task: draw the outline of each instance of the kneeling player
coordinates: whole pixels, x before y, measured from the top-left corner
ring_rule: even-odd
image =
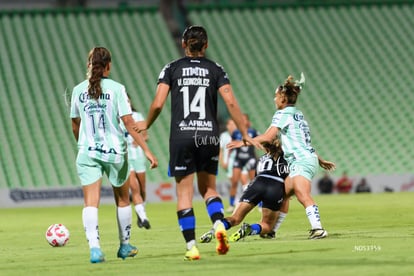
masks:
[[[285,186],[284,182],[289,174],[288,164],[283,157],[283,153],[281,147],[281,143],[279,139],[275,139],[272,143],[265,143],[263,146],[267,153],[261,157],[258,163],[256,171],[256,176],[251,182],[243,193],[237,206],[232,215],[221,220],[227,230],[239,224],[256,205],[262,202],[262,218],[260,223],[250,225],[244,223],[241,228],[228,239],[231,241],[237,241],[248,235],[263,235],[272,232],[278,216],[279,211],[285,195]],[[200,242],[209,242],[213,235],[209,235],[211,230],[200,237]]]

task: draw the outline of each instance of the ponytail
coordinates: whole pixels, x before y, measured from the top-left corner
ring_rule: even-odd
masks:
[[[95,47],[89,52],[88,59],[88,69],[87,76],[89,81],[88,90],[88,95],[94,99],[98,99],[102,93],[101,80],[106,69],[108,65],[111,61],[111,56],[110,51],[103,47]]]

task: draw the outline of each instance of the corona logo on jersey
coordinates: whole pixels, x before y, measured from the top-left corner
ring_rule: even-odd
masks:
[[[79,95],[79,100],[81,103],[85,103],[88,100],[93,99],[93,97],[89,95],[87,91],[85,91]],[[110,100],[110,94],[108,93],[102,93],[99,97],[100,100]]]

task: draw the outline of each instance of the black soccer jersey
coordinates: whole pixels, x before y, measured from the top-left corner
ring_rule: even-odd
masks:
[[[278,177],[282,178],[284,181],[289,174],[289,169],[287,161],[281,156],[274,160],[270,155],[266,154],[260,158],[260,159],[257,165],[256,172],[257,176],[264,175]]]
[[[220,65],[204,57],[184,57],[167,64],[160,73],[158,83],[164,83],[170,85],[171,101],[171,116],[170,139],[194,139],[203,144],[219,143],[219,127],[217,119],[217,97],[218,89],[222,86],[230,83],[226,73]]]

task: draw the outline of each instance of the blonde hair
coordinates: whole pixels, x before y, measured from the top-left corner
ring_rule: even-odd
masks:
[[[287,104],[291,104],[293,105],[295,104],[300,93],[302,89],[301,85],[296,81],[295,80],[293,76],[289,75],[285,81],[284,84],[279,86],[277,90],[277,93],[281,93],[283,95],[287,98]]]
[[[281,141],[279,138],[275,138],[270,142],[266,142],[262,143],[263,146],[267,153],[273,157],[275,159],[283,155],[283,153],[281,145]]]

